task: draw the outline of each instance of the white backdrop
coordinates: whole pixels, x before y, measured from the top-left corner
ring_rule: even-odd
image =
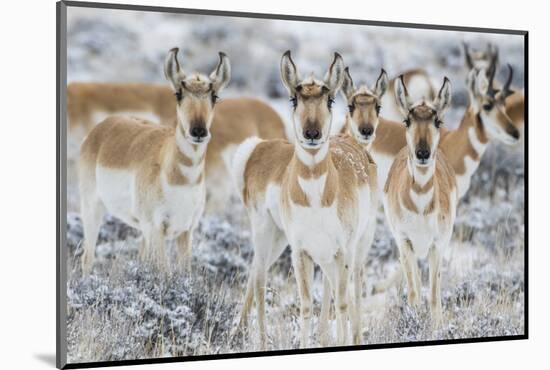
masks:
[[[53,368],[55,355],[55,60],[55,2],[51,0],[4,1],[0,28],[2,63],[1,87],[3,120],[0,125],[0,151],[2,167],[1,196],[0,270],[1,292],[0,309],[2,368]],[[355,366],[374,369],[407,366],[429,369],[462,369],[469,366],[505,369],[516,369],[526,364],[547,363],[550,300],[547,287],[550,256],[546,224],[550,185],[545,142],[550,135],[546,106],[550,60],[547,36],[550,32],[546,6],[500,1],[492,3],[466,0],[445,4],[438,0],[426,1],[361,2],[350,0],[317,3],[291,0],[260,2],[249,0],[170,0],[133,1],[138,4],[316,16],[501,28],[526,29],[530,31],[529,91],[530,95],[530,147],[529,186],[530,196],[529,225],[530,269],[529,284],[530,306],[530,340],[521,341],[308,355],[142,366],[143,370],[151,368],[179,369],[183,368],[204,369],[224,368],[235,369],[266,369],[304,366],[311,368],[339,368]]]

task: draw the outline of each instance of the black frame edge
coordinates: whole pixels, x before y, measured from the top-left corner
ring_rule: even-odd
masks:
[[[66,251],[64,247],[66,243],[66,158],[66,84],[67,80],[66,67],[66,59],[67,49],[66,45],[67,31],[67,6],[65,2],[60,1],[56,3],[56,102],[56,184],[56,226],[57,230],[56,243],[56,367],[60,369],[67,365],[66,299],[66,283],[67,279],[66,268]]]

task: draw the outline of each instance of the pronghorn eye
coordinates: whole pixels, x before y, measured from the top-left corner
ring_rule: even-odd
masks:
[[[488,111],[492,110],[493,106],[493,104],[491,103],[487,103],[483,105],[483,109],[486,111]]]
[[[211,96],[212,102],[213,106],[219,99],[219,97],[214,93],[213,92]]]
[[[297,97],[295,96],[293,97],[291,97],[290,100],[291,103],[293,108],[295,109],[297,106]]]
[[[376,110],[377,115],[381,114],[380,113],[381,107],[378,103],[375,108]]]
[[[330,97],[329,97],[327,101],[327,105],[329,110],[331,110],[332,106],[334,102],[334,98]]]
[[[182,90],[180,89],[173,95],[175,95],[178,102],[179,102],[183,99]]]
[[[352,103],[351,105],[348,105],[348,107],[350,114],[353,114],[355,107]]]

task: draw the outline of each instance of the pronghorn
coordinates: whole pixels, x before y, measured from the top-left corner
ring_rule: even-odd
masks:
[[[440,128],[444,113],[451,103],[451,88],[449,80],[445,77],[443,84],[435,100],[431,101],[422,100],[414,102],[410,98],[402,78],[396,84],[396,98],[405,120],[407,145],[399,152],[390,170],[384,189],[384,209],[388,223],[399,249],[401,266],[408,283],[408,304],[419,305],[421,298],[421,280],[417,259],[429,256],[431,311],[434,322],[439,323],[442,315],[440,289],[441,278],[440,273],[441,257],[451,239],[458,201],[456,183],[454,171],[443,152],[438,147],[440,136]]]
[[[472,177],[479,166],[481,159],[490,140],[494,140],[509,144],[515,143],[519,134],[508,116],[508,110],[503,106],[503,101],[510,93],[509,88],[512,77],[512,70],[510,66],[508,78],[502,90],[497,92],[490,88],[492,82],[488,80],[484,70],[470,72],[467,85],[470,97],[470,103],[458,128],[454,130],[446,130],[440,127],[440,137],[439,147],[446,156],[454,171],[457,184],[457,192],[459,199],[463,197],[469,188]],[[382,190],[387,179],[390,168],[399,151],[407,145],[406,136],[406,127],[401,123],[386,120],[382,117],[375,116],[373,110],[378,101],[374,99],[370,105],[355,106],[354,110],[360,110],[364,112],[346,116],[346,127],[360,127],[363,121],[357,117],[368,117],[369,123],[374,126],[374,134],[369,130],[362,133],[357,129],[351,131],[362,136],[362,140],[367,143],[367,148],[377,164],[378,170],[378,189]],[[384,291],[390,286],[399,282],[402,276],[401,270],[397,270],[391,277],[384,281],[376,284],[374,288],[375,292]],[[349,70],[346,78],[351,81]],[[348,83],[353,86],[352,82]]]
[[[166,261],[164,248],[165,238],[176,238],[178,250],[178,264],[189,270],[192,241],[192,234],[203,212],[205,200],[204,161],[217,95],[230,81],[230,64],[227,56],[220,52],[218,65],[209,77],[198,73],[186,75],[180,67],[177,57],[178,49],[174,48],[169,53],[165,62],[165,75],[172,87],[177,101],[177,124],[175,128],[155,125],[140,119],[118,116],[111,117],[94,127],[82,144],[79,165],[80,196],[85,240],[82,261],[83,272],[88,274],[94,261],[95,245],[103,214],[106,210],[126,223],[141,230],[145,239],[139,255],[152,258],[163,267]]]
[[[344,344],[347,338],[348,282],[353,278],[356,285],[360,284],[363,258],[354,258],[361,253],[358,242],[368,231],[368,224],[374,222],[376,187],[376,167],[362,147],[352,138],[346,135],[329,139],[332,117],[331,106],[343,80],[343,60],[337,52],[323,81],[312,76],[302,80],[288,50],[281,58],[281,78],[289,93],[293,107],[294,144],[278,140],[264,141],[254,138],[246,140],[236,152],[233,163],[233,176],[250,218],[254,248],[254,255],[239,326],[246,324],[248,313],[255,299],[262,349],[266,347],[265,298],[266,275],[269,268],[280,255],[287,244],[291,245],[294,270],[300,294],[302,323],[300,343],[303,348],[308,345],[312,303],[313,262],[319,264],[335,300],[337,324],[338,342]],[[360,339],[359,312],[352,307],[351,312],[352,331],[356,342]]]
[[[441,129],[440,149],[444,152],[456,172],[459,198],[463,197],[469,187],[471,178],[477,169],[488,142],[492,139],[508,144],[513,144],[517,141],[519,133],[508,115],[508,111],[503,103],[510,94],[510,85],[513,70],[509,66],[509,75],[502,90],[498,91],[491,87],[493,75],[488,80],[484,70],[470,72],[467,85],[470,96],[470,103],[458,128],[454,130]],[[382,190],[386,181],[391,165],[401,149],[407,145],[405,132],[406,128],[399,122],[390,121],[377,114],[377,105],[384,111],[383,100],[374,93],[374,98],[369,104],[355,105],[353,115],[347,114],[345,126],[350,131],[358,136],[360,141],[366,143],[369,152],[376,162],[378,169],[378,189]],[[366,129],[360,132],[360,127],[364,126],[367,121],[375,130]],[[354,86],[348,71],[346,78],[351,86]],[[349,93],[351,97],[357,90],[353,88]],[[349,106],[353,102],[347,99]]]
[[[485,51],[471,49],[465,41],[463,44],[466,65],[468,71],[475,70],[479,71],[483,68],[486,72],[486,77],[489,79],[494,78],[499,60],[497,47],[489,43]],[[523,91],[518,91],[516,92],[510,92],[508,96],[505,100],[506,112],[515,126],[520,132],[520,137],[523,138],[524,124],[524,115],[525,111],[524,106],[524,95]],[[500,86],[496,86],[496,88],[500,88]]]
[[[495,73],[498,63],[498,48],[490,43],[487,46],[485,50],[475,50],[470,48],[466,42],[463,43],[466,66],[469,72],[473,69],[479,70],[484,69],[488,78]],[[428,99],[433,99],[435,95],[435,88],[431,79],[426,71],[422,69],[412,69],[402,74],[409,91],[411,98],[418,99],[424,97]],[[506,111],[513,123],[520,132],[520,135],[523,139],[524,121],[524,96],[523,91],[518,91],[511,94],[505,102],[506,106]],[[395,98],[394,90],[396,78],[390,80],[389,87],[391,93],[384,96],[381,103],[383,107],[383,116],[387,119],[393,121],[399,121],[401,117]]]
[[[69,158],[71,158],[71,147],[79,147],[82,138],[101,120],[112,115],[129,115],[175,127],[176,121],[176,102],[172,89],[167,86],[139,83],[95,83],[73,82],[67,88],[68,97],[69,139]],[[266,103],[257,98],[225,98],[216,105],[216,112],[210,129],[212,137],[207,149],[205,167],[206,177],[205,181],[207,192],[206,211],[210,213],[224,209],[233,188],[229,180],[229,161],[237,145],[243,142],[247,137],[257,136],[263,139],[286,138],[286,126],[277,112]]]
[[[411,98],[417,100],[424,98],[429,99],[434,99],[435,95],[435,89],[432,80],[426,71],[422,69],[411,69],[401,74],[405,83],[407,84]],[[380,105],[383,107],[382,111],[384,117],[388,120],[400,122],[402,118],[396,101],[395,100],[395,88],[398,78],[394,78],[390,80],[388,85],[389,93],[381,97]]]

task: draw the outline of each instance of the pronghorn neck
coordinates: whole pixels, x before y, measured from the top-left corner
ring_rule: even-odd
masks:
[[[466,112],[460,125],[457,131],[457,135],[449,141],[449,146],[455,146],[461,153],[457,153],[464,163],[464,173],[458,173],[456,174],[470,176],[476,171],[479,164],[489,142],[489,139],[485,130],[480,113],[470,107]]]
[[[329,182],[327,180],[331,171],[331,158],[328,139],[320,148],[314,149],[306,149],[295,143],[295,153],[291,164],[292,168],[290,182],[291,186],[297,186],[307,201],[302,203],[299,196],[292,200],[297,204],[312,206],[323,206],[326,187]]]
[[[295,160],[299,162],[300,166],[305,171],[317,172],[320,168],[324,168],[326,171],[326,165],[330,159],[329,142],[327,139],[319,148],[311,149],[307,149],[296,143],[295,144]]]
[[[174,139],[174,144],[171,149],[171,153],[168,157],[167,169],[177,181],[175,182],[182,184],[195,184],[201,182],[203,178],[205,155],[207,144],[206,142],[197,144],[190,143],[186,138],[179,123],[176,127],[176,133]]]
[[[421,167],[416,165],[409,155],[407,162],[407,167],[410,178],[410,187],[405,189],[404,199],[404,205],[412,212],[425,215],[432,212],[434,203],[434,181],[436,162],[436,157],[429,166]]]
[[[433,185],[433,177],[435,172],[436,162],[437,161],[435,157],[430,165],[426,166],[419,166],[415,164],[410,155],[409,156],[407,162],[407,166],[412,182],[412,189],[424,189]]]

